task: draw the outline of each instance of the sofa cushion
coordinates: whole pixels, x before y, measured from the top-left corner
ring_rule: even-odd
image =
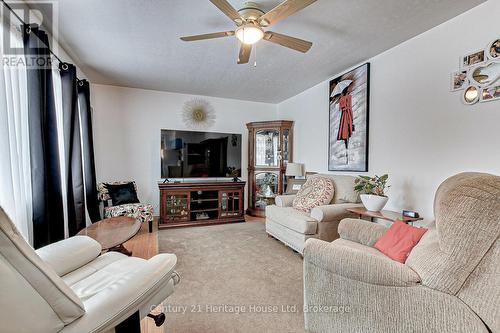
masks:
[[[388,228],[381,224],[368,221],[356,218],[344,218],[340,223],[338,227],[338,233],[342,239],[347,240],[371,247],[386,233]]]
[[[109,286],[114,285],[118,282],[123,281],[121,285],[126,286],[126,281],[132,277],[135,273],[140,271],[147,264],[147,260],[139,258],[122,255],[121,258],[116,257],[106,265],[97,269],[91,274],[82,278],[70,285],[71,288],[83,302],[99,293],[105,291]],[[77,269],[73,274],[75,277],[79,273]],[[81,269],[86,270],[85,266]]]
[[[270,235],[279,240],[288,246],[303,255],[304,246],[307,239],[317,237],[317,235],[308,235],[300,233],[283,226],[278,223],[268,219],[266,222],[266,232]]]
[[[279,195],[275,197],[275,205],[281,207],[292,207],[293,205],[293,200],[295,199],[295,195]]]
[[[331,202],[334,195],[334,184],[332,179],[327,177],[320,177],[316,176],[309,179],[306,182],[301,188],[297,194],[293,201],[293,207],[298,210],[308,212],[315,207],[325,205]]]
[[[128,204],[116,206],[108,207],[105,208],[105,217],[107,218],[119,216],[126,216],[138,219],[142,222],[140,223],[153,222],[153,206],[149,204],[144,204],[138,203],[136,204]]]
[[[316,234],[317,230],[317,221],[305,212],[297,210],[291,207],[278,207],[273,205],[266,207],[266,218],[297,232],[308,235],[312,235]]]
[[[48,245],[36,250],[36,252],[44,262],[53,268],[60,277],[96,259],[101,254],[102,248],[100,244],[95,240],[87,236],[77,235]]]
[[[337,175],[334,177],[335,193],[332,203],[338,204],[341,203],[359,203],[360,201],[359,195],[354,189],[354,184],[356,177],[344,175]]]
[[[348,175],[343,175],[321,174],[315,174],[317,175],[310,176],[310,178],[319,177],[326,177],[332,179],[334,183],[334,195],[330,203],[332,204],[347,203],[360,203],[359,194],[354,191],[354,184],[356,177]]]
[[[418,274],[406,265],[400,263],[390,259],[376,249],[354,242],[342,239],[338,239],[330,243],[325,242],[314,239],[309,239],[306,243],[304,251],[304,261],[326,270],[338,276],[348,279],[374,285],[397,287],[404,287],[417,286],[421,280]]]
[[[91,262],[63,276],[62,278],[67,285],[71,287],[71,286],[108,266],[114,262],[128,258],[127,256],[121,253],[113,251],[109,251],[101,255]]]

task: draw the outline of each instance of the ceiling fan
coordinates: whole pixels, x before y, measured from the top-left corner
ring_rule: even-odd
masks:
[[[264,29],[280,21],[312,4],[318,0],[286,0],[268,12],[264,12],[256,2],[246,2],[240,10],[235,10],[227,0],[209,0],[237,25],[236,30],[231,31],[211,33],[191,36],[181,37],[182,41],[194,41],[225,37],[236,36],[241,43],[241,45],[237,64],[244,64],[248,63],[253,45],[262,39],[305,53],[312,47],[312,43],[301,39],[281,34],[271,31],[264,31]]]

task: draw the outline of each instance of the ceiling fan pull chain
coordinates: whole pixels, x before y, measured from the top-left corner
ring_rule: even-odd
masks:
[[[255,53],[254,58],[254,67],[257,67],[257,44],[254,44],[255,51],[254,55]]]

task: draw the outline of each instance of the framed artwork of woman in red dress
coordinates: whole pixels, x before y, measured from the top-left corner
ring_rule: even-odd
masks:
[[[368,171],[368,142],[369,120],[369,76],[370,64],[366,63],[330,81],[329,102],[329,171],[347,171],[364,172]]]

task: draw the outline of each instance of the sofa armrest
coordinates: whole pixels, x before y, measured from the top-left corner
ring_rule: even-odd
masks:
[[[276,206],[281,207],[292,207],[293,203],[294,198],[295,200],[296,195],[281,195],[275,197],[275,202]]]
[[[84,304],[86,312],[84,315],[69,325],[65,327],[64,332],[72,333],[87,332],[104,332],[111,329],[138,310],[142,302],[156,292],[159,285],[166,283],[170,284],[171,288],[179,281],[177,273],[174,271],[177,261],[177,257],[173,254],[159,254],[148,260],[146,265],[140,270],[131,272],[121,278],[101,292],[84,300]]]
[[[380,224],[359,219],[347,218],[341,221],[338,228],[339,235],[343,239],[351,241],[371,247],[376,243],[378,239],[384,235],[388,228]]]
[[[334,221],[338,222],[345,218],[351,217],[355,217],[356,214],[347,211],[346,208],[353,208],[362,206],[362,204],[348,203],[342,204],[335,204],[320,206],[318,206],[312,209],[310,215],[319,222],[334,222]]]
[[[59,276],[62,276],[90,262],[100,255],[102,248],[98,242],[87,236],[75,236],[50,244],[35,251],[41,259],[54,269]]]
[[[349,279],[375,285],[405,287],[417,285],[421,280],[418,274],[408,266],[395,261],[387,257],[376,249],[346,240],[340,239],[334,241],[330,243],[315,239],[307,239],[304,251],[304,266],[307,270],[309,265],[321,268],[328,274],[334,274]]]

